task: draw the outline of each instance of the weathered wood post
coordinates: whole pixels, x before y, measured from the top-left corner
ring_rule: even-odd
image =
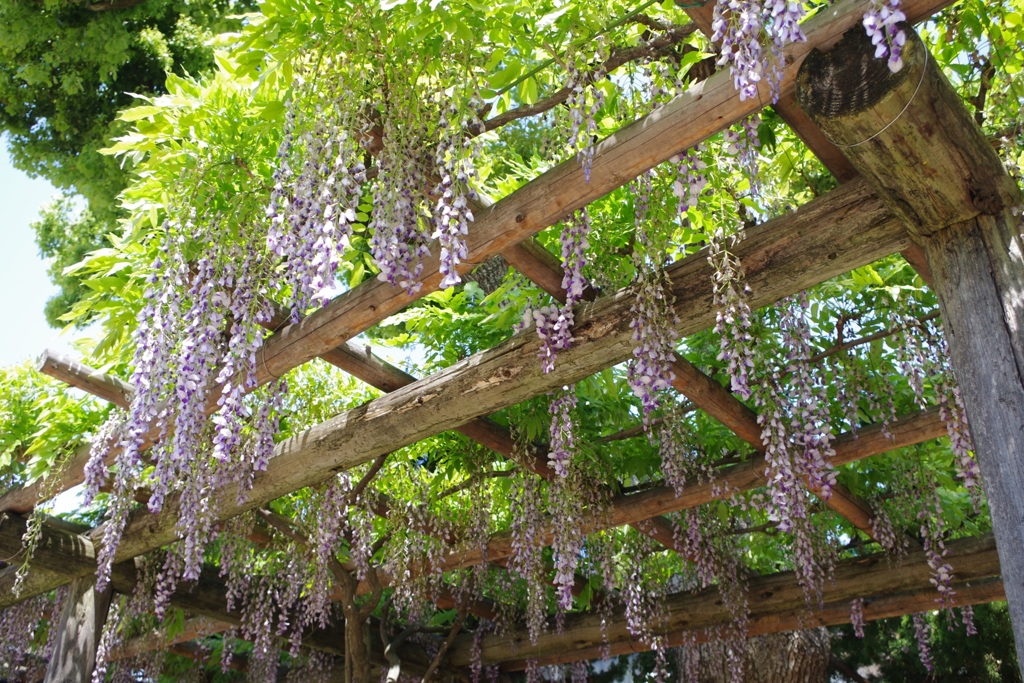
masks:
[[[1019,659],[1024,665],[1024,255],[1019,218],[1011,210],[1021,203],[1020,192],[960,100],[911,27],[904,26],[908,40],[903,52],[904,68],[891,74],[884,59],[874,59],[874,48],[860,27],[852,30],[827,54],[811,53],[802,65],[797,80],[798,99],[802,107],[840,149],[907,226],[924,251],[934,279],[954,367],[964,399],[991,512]]]
[[[59,628],[56,645],[45,676],[44,683],[90,683],[96,662],[97,648],[109,608],[113,592],[109,585],[103,593],[97,592],[95,575],[76,579],[71,583],[60,619]]]

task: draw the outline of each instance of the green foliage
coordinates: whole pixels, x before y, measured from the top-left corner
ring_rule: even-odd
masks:
[[[62,291],[47,301],[45,311],[47,320],[52,327],[61,327],[66,323],[61,317],[72,310],[85,293],[80,273],[65,271],[83,260],[88,253],[99,248],[108,248],[110,244],[106,237],[107,226],[98,220],[88,208],[78,211],[69,197],[64,197],[43,208],[39,219],[32,225],[41,256],[49,261],[48,276]],[[89,316],[75,321],[80,327],[90,323]]]
[[[107,410],[92,398],[82,398],[69,390],[61,383],[42,375],[28,365],[24,364],[0,369],[0,489],[19,484],[44,474],[79,444],[88,439],[89,435],[105,417]]]
[[[116,162],[97,153],[111,136],[125,129],[116,119],[118,112],[131,103],[132,93],[158,94],[164,91],[166,74],[198,74],[212,67],[212,53],[207,41],[230,26],[224,16],[246,8],[246,4],[217,0],[184,3],[171,0],[118,0],[92,3],[84,0],[47,0],[39,2],[0,1],[0,22],[5,28],[0,39],[0,131],[5,131],[15,165],[30,174],[43,176],[59,188],[80,192],[100,219],[107,222],[116,212],[115,198],[126,180]]]

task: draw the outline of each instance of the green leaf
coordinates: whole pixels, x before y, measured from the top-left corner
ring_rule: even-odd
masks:
[[[519,86],[518,97],[523,103],[528,105],[536,103],[538,99],[538,88],[537,83],[534,77],[528,77]]]
[[[125,110],[117,117],[121,120],[130,122],[151,117],[161,113],[165,110],[161,107],[149,105],[142,105]]]

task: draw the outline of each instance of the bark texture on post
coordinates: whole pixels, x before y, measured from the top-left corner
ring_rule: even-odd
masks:
[[[94,575],[73,580],[61,616],[55,649],[47,670],[44,683],[90,683],[95,666],[97,648],[109,608],[113,592],[110,586],[102,593],[96,591]]]
[[[831,644],[828,630],[822,627],[754,637],[748,640],[742,653],[744,678],[745,683],[823,683],[828,680],[827,672],[831,654]],[[732,680],[730,666],[730,649],[736,645],[719,640],[702,643],[691,649],[686,656],[697,658],[698,683],[725,683]]]
[[[1019,220],[1010,210],[1021,203],[1020,192],[1001,164],[998,157],[916,35],[909,31],[902,72],[890,74],[883,60],[873,59],[873,48],[860,30],[847,36],[828,54],[812,53],[801,67],[797,82],[798,97],[810,116],[845,153],[920,243],[935,281],[954,368],[961,388],[988,497],[1019,658],[1024,663],[1024,421],[1024,247]]]

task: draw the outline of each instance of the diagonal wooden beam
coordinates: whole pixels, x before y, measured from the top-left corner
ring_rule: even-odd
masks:
[[[133,391],[131,386],[117,378],[104,373],[48,349],[42,353],[37,362],[36,369],[40,372],[105,400],[121,408],[127,408]]]
[[[666,485],[656,486],[634,494],[618,497],[609,504],[600,518],[584,521],[583,530],[587,533],[634,523],[660,515],[690,509],[743,492],[764,486],[766,465],[763,455],[724,471],[715,480],[689,485],[679,497],[673,487]],[[833,464],[838,466],[907,446],[946,436],[946,427],[936,409],[902,418],[889,426],[892,436],[891,440],[881,424],[859,430],[857,434],[844,434],[837,439]],[[486,558],[491,561],[513,555],[510,532],[501,532],[493,536],[486,547]],[[446,571],[476,565],[483,561],[483,550],[471,549],[448,556],[443,567]],[[535,535],[537,544],[549,544],[554,536],[557,520],[552,520],[549,526],[538,530]]]
[[[684,359],[680,359],[672,366],[676,376],[673,386],[700,408],[723,424],[762,454],[765,450],[761,438],[761,429],[755,413],[725,388]],[[805,480],[805,485],[829,507],[870,538],[877,540],[872,522],[873,515],[869,504],[840,484],[834,485],[827,496],[817,485]],[[911,539],[912,547],[918,544]]]

